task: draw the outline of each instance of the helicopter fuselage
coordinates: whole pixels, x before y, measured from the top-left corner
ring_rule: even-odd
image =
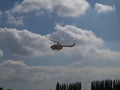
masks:
[[[60,45],[57,44],[55,44],[51,46],[51,49],[56,50],[60,50],[64,47],[63,46],[59,44]]]
[[[58,43],[53,45],[52,44],[51,49],[56,50],[60,50],[64,48],[62,47],[72,47],[76,44],[75,43],[71,45],[63,45]]]

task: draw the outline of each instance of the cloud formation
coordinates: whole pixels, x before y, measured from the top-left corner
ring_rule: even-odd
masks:
[[[99,13],[103,13],[110,12],[115,10],[115,7],[113,6],[104,5],[99,3],[96,3],[95,6],[95,10]]]
[[[7,15],[8,23],[11,24],[15,25],[20,26],[24,25],[24,19],[23,21],[24,17],[22,16],[14,16],[14,13],[13,15],[11,11],[6,11],[5,14]]]
[[[58,16],[67,17],[77,17],[85,13],[89,7],[90,7],[88,2],[85,0],[73,0],[75,1],[67,0],[23,0],[20,4],[16,3],[12,10],[13,13],[22,13],[20,12],[25,13],[36,11],[41,12],[42,10],[46,10],[51,13],[51,12],[55,12]]]
[[[0,41],[2,44],[7,49],[12,53],[16,55],[23,56],[31,56],[29,57],[35,56],[39,56],[46,55],[50,54],[49,48],[49,44],[48,39],[44,36],[36,34],[33,33],[27,30],[19,30],[12,28],[0,28]]]
[[[92,31],[86,30],[79,28],[75,27],[77,26],[69,25],[62,26],[58,24],[55,27],[55,29],[58,31],[51,33],[53,34],[48,35],[48,36],[51,40],[58,41],[62,43],[63,43],[63,41],[69,42],[69,40],[71,44],[72,43],[75,41],[76,42],[76,46],[73,48],[67,48],[63,50],[63,53],[68,55],[69,56],[79,56],[83,58],[100,58],[104,59],[102,58],[107,59],[119,59],[120,57],[120,52],[114,51],[104,48],[104,43],[105,43],[102,39],[97,37]]]
[[[97,80],[106,79],[106,77],[114,77],[115,79],[120,77],[119,75],[120,73],[120,68],[118,67],[99,67],[89,66],[79,67],[83,64],[79,62],[77,62],[77,66],[73,62],[71,65],[63,66],[55,66],[57,67],[51,66],[30,66],[25,64],[24,62],[20,61],[7,60],[7,61],[2,62],[0,65],[0,70],[1,74],[0,75],[0,79],[1,81],[8,80],[22,80],[30,82],[39,82],[43,83],[47,81],[48,82],[54,83],[58,81],[63,82],[69,82],[79,81],[87,83],[93,80]]]
[[[12,28],[0,28],[0,43],[7,49],[12,53],[19,56],[30,57],[34,57],[39,56],[54,55],[54,51],[51,50],[50,46],[52,46],[48,43],[52,42],[49,40],[57,41],[61,43],[62,44],[73,44],[74,42],[76,43],[75,47],[71,48],[64,48],[59,52],[69,56],[85,58],[89,58],[114,59],[119,59],[120,57],[120,52],[116,51],[113,51],[109,49],[104,48],[104,44],[105,42],[100,38],[96,37],[96,35],[91,31],[78,28],[76,26],[70,25],[60,26],[62,25],[57,24],[55,27],[56,31],[51,34],[43,35],[33,33],[27,30],[19,30]],[[62,42],[65,41],[66,41],[66,43]]]

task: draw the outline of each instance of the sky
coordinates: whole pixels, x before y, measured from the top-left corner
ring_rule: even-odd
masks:
[[[10,88],[14,90],[50,90],[50,89],[54,90],[57,82],[64,83],[77,82],[81,82],[83,86],[82,88],[86,87],[87,90],[90,90],[90,82],[94,80],[113,79],[120,79],[120,35],[120,0],[0,0],[0,86],[6,90]],[[64,48],[59,51],[55,51],[50,48],[55,43],[51,41],[56,41],[64,45],[76,43],[75,47],[69,48]]]

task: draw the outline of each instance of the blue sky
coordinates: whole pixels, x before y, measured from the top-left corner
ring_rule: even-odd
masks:
[[[20,90],[20,89],[27,90],[48,90],[52,88],[54,90],[56,82],[67,82],[65,83],[81,81],[85,87],[89,90],[90,88],[90,82],[94,80],[109,79],[107,78],[114,79],[119,79],[120,69],[120,24],[120,0],[99,0],[101,1],[95,0],[0,0],[0,73],[0,85],[6,88],[4,89],[10,88]],[[76,44],[74,48],[64,48],[59,51],[55,51],[51,50],[50,46],[54,43],[50,40],[58,41],[63,44],[72,44],[75,40]]]

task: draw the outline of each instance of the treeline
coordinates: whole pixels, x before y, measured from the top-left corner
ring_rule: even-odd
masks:
[[[100,81],[95,81],[91,82],[91,90],[120,90],[120,80],[104,80]]]
[[[72,83],[66,84],[65,83],[61,84],[58,82],[57,82],[56,86],[56,90],[81,90],[81,82]]]
[[[120,80],[111,80],[107,79],[109,80],[94,81],[91,82],[91,90],[120,90]],[[81,82],[72,83],[66,84],[65,83],[61,84],[58,82],[57,82],[56,86],[56,90],[81,90],[82,86],[81,87]]]
[[[3,90],[3,87],[0,87],[0,90]],[[11,90],[13,89],[9,89],[7,90]]]

